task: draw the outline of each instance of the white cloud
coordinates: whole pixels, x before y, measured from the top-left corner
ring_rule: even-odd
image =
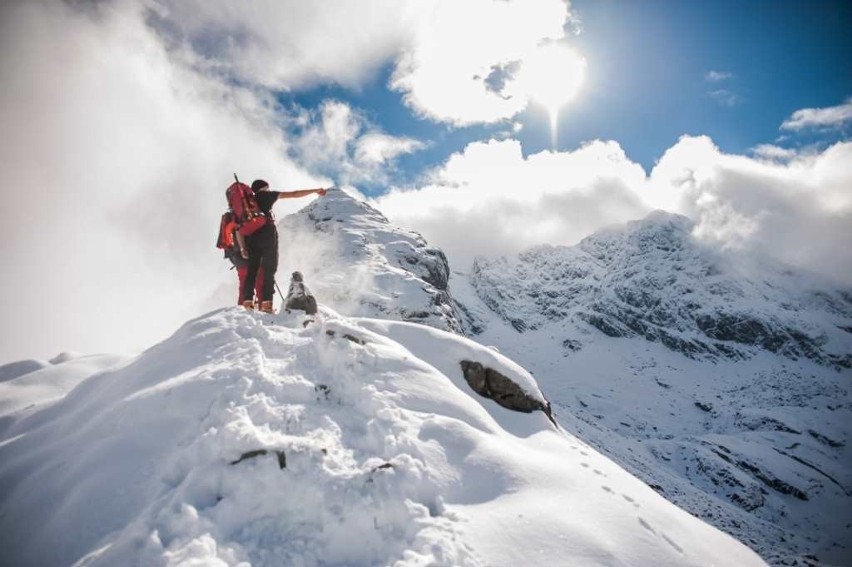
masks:
[[[852,98],[848,98],[843,104],[831,107],[823,108],[809,108],[797,110],[787,119],[781,125],[781,130],[791,130],[798,131],[809,128],[836,128],[844,125],[852,120]]]
[[[852,178],[852,143],[839,143],[820,153],[799,156],[785,164],[756,160],[743,156],[723,154],[707,137],[689,138],[685,137],[662,157],[650,177],[651,185],[675,187],[676,205],[672,208],[697,220],[699,233],[707,240],[722,245],[754,250],[791,264],[820,272],[848,283],[852,281],[852,222],[852,196],[848,191]]]
[[[561,0],[540,0],[532,3],[527,0],[469,0],[464,2],[450,1],[435,2],[427,17],[422,18],[404,55],[398,62],[391,84],[393,88],[403,92],[408,105],[421,115],[439,121],[460,125],[497,122],[511,117],[524,109],[533,93],[495,87],[494,72],[501,74],[499,85],[511,87],[517,76],[510,71],[516,67],[522,71],[524,61],[532,58],[546,40],[557,40],[564,37],[564,27],[570,18],[568,3]]]
[[[417,151],[426,146],[422,142],[406,137],[395,137],[382,132],[363,115],[344,102],[326,99],[316,110],[302,109],[297,116],[289,119],[289,128],[291,135],[289,142],[289,151],[304,165],[313,171],[321,172],[342,185],[363,182],[378,183],[387,182],[388,172],[393,170],[395,159],[401,155]]]
[[[377,200],[376,205],[395,222],[421,231],[432,243],[446,249],[456,267],[463,268],[477,255],[512,254],[539,243],[570,244],[602,225],[625,221],[645,214],[651,209],[638,199],[632,187],[643,183],[645,176],[641,166],[629,161],[615,142],[595,142],[573,152],[544,152],[523,158],[519,141],[512,140],[471,143],[463,152],[453,155],[444,166],[434,171],[424,187],[416,191],[395,190]]]
[[[713,100],[722,105],[728,107],[733,107],[741,102],[741,97],[734,92],[728,89],[716,89],[708,93]]]
[[[143,15],[132,3],[88,5],[84,13],[63,2],[4,3],[0,20],[0,78],[4,86],[0,99],[0,121],[11,134],[0,141],[0,160],[4,173],[3,206],[0,210],[0,245],[6,266],[2,286],[4,320],[0,359],[53,355],[60,350],[95,351],[133,349],[149,345],[192,315],[233,301],[234,277],[213,244],[219,216],[225,207],[224,192],[235,170],[246,180],[263,176],[275,185],[316,186],[318,181],[285,158],[285,146],[278,127],[273,102],[260,92],[214,82],[178,63],[144,24]]]
[[[379,132],[370,132],[360,137],[355,143],[356,147],[353,155],[358,162],[380,165],[388,162],[401,155],[412,153],[425,147],[423,143],[407,137],[395,137]]]
[[[752,152],[756,157],[767,160],[784,161],[788,161],[794,158],[798,155],[796,150],[785,148],[771,144],[760,144],[752,149]]]
[[[335,82],[355,88],[377,72],[382,65],[392,61],[409,39],[419,20],[434,2],[399,2],[395,0],[328,0],[321,2],[297,0],[253,0],[249,2],[233,2],[226,0],[158,0],[150,18],[165,38],[192,51],[200,58],[199,64],[243,81],[278,89],[289,89],[319,82]]]
[[[405,102],[419,115],[435,120],[460,125],[497,122],[511,117],[526,108],[532,93],[516,89],[511,95],[496,91],[489,79],[498,70],[533,57],[544,41],[564,39],[564,27],[573,21],[567,0],[423,0],[403,2],[396,0],[342,0],[307,2],[300,0],[258,0],[248,3],[236,3],[225,0],[160,0],[151,16],[163,36],[192,53],[203,69],[272,88],[289,90],[320,82],[334,82],[357,88],[385,65],[394,65],[391,87],[403,93]],[[515,79],[510,75],[504,78],[509,85]]]
[[[733,77],[732,73],[725,71],[709,70],[705,75],[705,80],[709,82],[719,82],[727,80]]]
[[[276,188],[315,186],[327,182],[308,173],[285,156],[317,148],[327,152],[326,160],[342,157],[342,182],[380,178],[396,157],[422,147],[416,140],[392,137],[372,126],[350,108],[326,107],[321,117],[302,114],[304,136],[288,139],[281,132],[295,124],[293,117],[282,114],[267,88],[296,89],[327,80],[358,88],[383,66],[402,60],[395,75],[415,108],[443,120],[493,120],[494,114],[475,116],[483,99],[500,98],[493,90],[470,97],[463,106],[442,109],[430,105],[428,75],[452,97],[463,98],[471,84],[480,89],[482,82],[466,72],[511,60],[545,38],[560,38],[567,10],[563,1],[478,0],[465,6],[452,0],[405,2],[394,0],[307,2],[293,0],[234,3],[225,1],[121,0],[97,3],[37,1],[0,4],[0,79],[3,83],[0,118],[10,133],[0,145],[6,187],[14,187],[2,207],[2,250],[10,272],[21,276],[3,279],[7,321],[0,357],[48,356],[59,350],[119,350],[147,344],[196,312],[231,301],[233,278],[211,243],[224,202],[222,194],[234,170],[245,180],[263,176]],[[278,204],[280,214],[299,208],[305,202]],[[520,101],[512,101],[499,115],[516,113]]]
[[[852,283],[852,196],[847,189],[852,183],[852,143],[837,144],[818,154],[797,156],[784,165],[720,152],[708,137],[684,137],[667,151],[649,175],[636,163],[629,159],[616,142],[594,142],[572,152],[545,152],[524,157],[516,140],[473,143],[435,171],[419,190],[411,191],[395,190],[374,202],[395,222],[422,232],[427,239],[445,249],[455,269],[467,269],[473,256],[513,254],[537,243],[569,244],[606,225],[642,217],[656,207],[689,216],[697,221],[697,235],[710,244],[766,254],[788,263]]]

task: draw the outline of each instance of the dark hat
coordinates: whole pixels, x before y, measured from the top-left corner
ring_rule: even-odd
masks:
[[[265,181],[260,179],[256,179],[251,185],[251,187],[252,191],[257,192],[264,189],[265,188],[269,187],[269,184]]]

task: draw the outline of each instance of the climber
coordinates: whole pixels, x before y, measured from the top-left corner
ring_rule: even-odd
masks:
[[[241,299],[242,305],[248,309],[253,309],[255,305],[252,296],[258,278],[262,277],[262,295],[259,307],[261,311],[273,313],[272,301],[278,260],[278,234],[271,208],[278,199],[303,197],[313,194],[323,196],[327,193],[325,188],[299,190],[286,192],[270,191],[269,185],[266,181],[258,179],[252,183],[251,188],[260,210],[267,219],[260,229],[245,237],[245,244],[248,256],[247,271],[242,287],[242,294]]]
[[[224,251],[224,258],[230,261],[237,273],[238,283],[237,305],[241,305],[248,264],[248,255],[245,245],[244,238],[238,231],[239,225],[235,214],[230,208],[221,216],[220,227],[217,242],[217,248]],[[262,295],[263,270],[262,266],[258,273],[255,289],[257,301],[260,302]]]

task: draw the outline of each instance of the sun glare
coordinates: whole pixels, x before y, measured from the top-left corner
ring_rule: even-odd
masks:
[[[540,47],[524,61],[518,79],[518,88],[524,92],[533,100],[545,108],[549,115],[550,121],[552,144],[556,145],[556,129],[559,109],[576,97],[585,79],[586,59],[561,43],[551,43]]]

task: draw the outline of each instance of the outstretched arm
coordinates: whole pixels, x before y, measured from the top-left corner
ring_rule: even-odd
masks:
[[[323,188],[316,189],[311,189],[299,190],[287,192],[280,192],[278,199],[293,198],[297,198],[307,196],[313,194],[317,194],[323,196],[326,194],[327,190]]]

